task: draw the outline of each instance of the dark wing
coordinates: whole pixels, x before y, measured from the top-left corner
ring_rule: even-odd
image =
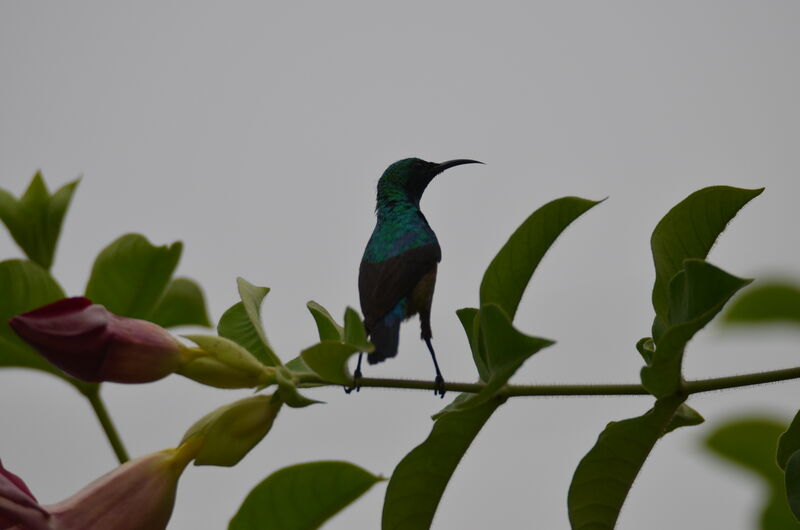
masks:
[[[382,318],[396,306],[399,301],[410,295],[412,290],[425,275],[435,268],[437,264],[441,259],[441,250],[438,244],[432,244],[415,248],[387,260],[377,263],[361,262],[359,277],[359,288],[361,307],[364,314],[366,329],[371,329],[375,323]]]

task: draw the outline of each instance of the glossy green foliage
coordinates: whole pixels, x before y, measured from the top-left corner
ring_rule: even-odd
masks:
[[[732,302],[729,308],[723,316],[723,321],[732,324],[756,324],[783,323],[800,325],[800,284],[785,282],[772,281],[768,282],[758,283],[744,292]]]
[[[282,364],[279,358],[274,352],[268,342],[261,322],[260,309],[264,298],[269,292],[270,288],[254,286],[242,278],[237,278],[237,285],[241,301],[230,307],[221,317],[217,327],[219,335],[235,341],[250,352],[266,366],[278,366]]]
[[[669,294],[669,307],[666,316],[667,327],[655,342],[656,348],[649,363],[641,371],[642,382],[649,391],[658,397],[664,397],[679,390],[681,382],[681,369],[684,351],[687,344],[698,331],[708,324],[734,294],[751,281],[735,277],[704,261],[696,259],[687,259],[684,263],[684,268],[675,275],[670,283]]]
[[[546,252],[565,228],[598,202],[574,197],[564,197],[546,204],[529,216],[511,236],[492,261],[484,274],[480,288],[480,302],[482,306],[488,303],[494,303],[501,307],[513,322],[518,306],[530,279]]]
[[[126,234],[117,239],[99,253],[94,263],[86,289],[86,296],[95,303],[103,305],[112,312],[119,315],[136,318],[148,319],[166,290],[180,257],[183,243],[177,242],[169,246],[154,246],[144,236],[137,234]]]
[[[496,398],[469,410],[447,414],[437,420],[428,438],[404,457],[394,470],[387,488],[382,517],[382,530],[427,530],[430,526],[442,495],[456,467],[478,433],[502,401]]]
[[[229,467],[235,465],[268,434],[281,407],[281,402],[268,395],[259,394],[229,404],[219,408],[203,417],[189,428],[182,439],[181,444],[193,438],[201,446],[194,460],[195,465],[208,465]]]
[[[514,328],[505,312],[497,304],[485,304],[478,314],[480,330],[480,335],[486,354],[486,369],[488,376],[484,388],[479,392],[465,399],[455,401],[434,417],[454,411],[465,410],[478,406],[494,397],[528,358],[542,349],[553,344],[550,340],[525,335]]]
[[[800,524],[793,517],[787,501],[783,474],[775,461],[775,450],[780,434],[787,429],[785,424],[767,419],[757,417],[738,419],[727,423],[716,429],[706,440],[706,447],[719,456],[754,473],[763,479],[769,495],[758,524],[754,521],[753,526],[766,530],[781,530],[795,528],[800,528]]]
[[[37,172],[24,194],[18,200],[5,190],[0,189],[0,217],[14,239],[30,260],[49,270],[52,264],[63,220],[79,180],[73,181],[63,186],[51,195],[47,188],[41,173]]]
[[[165,292],[148,319],[166,328],[191,325],[207,327],[211,327],[206,306],[205,298],[201,288],[196,282],[188,278],[175,278],[168,285]]]
[[[689,258],[704,259],[727,224],[747,202],[762,193],[763,189],[750,190],[724,186],[713,186],[694,192],[670,210],[658,223],[651,236],[651,247],[653,255],[656,275],[652,296],[652,302],[656,313],[653,336],[657,339],[662,328],[666,327],[668,321],[669,301],[669,286],[672,279],[683,267],[684,261]]]
[[[338,461],[323,461],[293,465],[274,472],[255,487],[248,495],[228,526],[228,530],[310,530],[319,528],[328,520],[366,492],[376,483],[382,479],[351,463]]]
[[[688,411],[680,409],[682,402],[678,396],[656,401],[656,405],[642,416],[609,423],[593,447],[580,462],[575,472],[568,493],[568,504],[569,518],[572,530],[609,530],[614,528],[621,508],[638,473],[659,438],[671,429],[695,423],[685,420]],[[676,420],[676,414],[680,410],[681,417]]]

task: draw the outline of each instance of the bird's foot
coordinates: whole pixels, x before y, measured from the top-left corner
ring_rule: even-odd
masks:
[[[345,393],[350,394],[354,390],[359,393],[361,387],[360,384],[360,379],[362,378],[362,374],[360,368],[357,368],[353,375],[353,385],[349,387],[344,387]]]
[[[446,392],[445,387],[445,383],[443,378],[441,375],[437,375],[435,379],[434,390],[434,394],[437,395],[441,398],[443,398]]]

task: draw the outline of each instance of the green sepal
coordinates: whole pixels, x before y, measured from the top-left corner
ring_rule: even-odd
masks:
[[[275,373],[278,386],[277,393],[281,400],[289,406],[295,408],[300,408],[323,402],[303,396],[297,389],[292,371],[288,367],[282,366],[277,368]]]
[[[229,404],[219,408],[200,419],[188,429],[183,438],[181,444],[191,439],[199,440],[200,448],[194,460],[194,465],[234,466],[258,444],[270,430],[281,406],[281,400],[269,395],[258,394]]]
[[[684,267],[673,279],[670,283],[669,307],[666,320],[669,326],[656,341],[656,348],[650,363],[641,369],[641,379],[647,390],[657,397],[664,397],[678,391],[682,381],[681,370],[684,351],[687,344],[695,334],[713,319],[733,294],[753,280],[736,277],[702,260],[688,259],[684,261]]]
[[[386,479],[374,475],[351,463],[338,461],[322,461],[293,465],[274,472],[256,486],[247,496],[228,526],[228,530],[311,530],[319,528],[328,520],[361,496],[376,483]]]
[[[0,189],[0,218],[8,229],[12,237],[30,260],[49,270],[52,265],[64,217],[80,179],[67,183],[51,195],[40,172],[37,172],[23,195],[18,199],[5,190]]]
[[[574,474],[568,493],[568,512],[572,530],[613,530],[620,510],[639,471],[660,437],[674,428],[695,423],[675,418],[682,404],[682,397],[673,396],[668,398],[657,400],[653,408],[641,416],[609,423],[592,448],[581,460]],[[686,418],[687,410],[680,412]]]
[[[704,259],[725,227],[745,204],[763,192],[763,188],[751,190],[724,186],[713,186],[696,191],[675,206],[659,221],[651,236],[651,244],[656,276],[652,294],[652,302],[656,313],[653,336],[658,342],[659,335],[658,328],[667,328],[669,305],[669,285],[673,277],[683,269],[684,261],[689,258]]]
[[[195,281],[183,277],[173,279],[167,287],[163,295],[150,316],[149,320],[166,328],[191,325],[206,327],[212,327],[208,314],[204,295],[200,286]]]
[[[263,388],[275,382],[275,369],[263,365],[248,351],[236,342],[221,336],[205,335],[185,335],[186,338],[196,343],[202,351],[200,355],[180,368],[177,373],[201,383],[219,388]]]
[[[176,242],[169,246],[154,246],[141,234],[127,234],[118,238],[100,252],[96,258],[86,288],[85,295],[95,303],[103,305],[112,313],[133,318],[148,319],[165,292],[182,253],[182,242]]]

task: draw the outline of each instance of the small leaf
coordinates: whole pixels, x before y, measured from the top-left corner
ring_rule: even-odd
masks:
[[[126,234],[117,239],[99,253],[95,260],[86,289],[86,296],[95,303],[103,305],[115,314],[135,318],[148,319],[164,293],[181,255],[183,243],[177,242],[169,246],[154,247],[144,236],[137,234]]]
[[[480,288],[480,304],[494,303],[500,306],[513,322],[518,305],[530,279],[546,252],[565,228],[598,202],[574,197],[565,197],[553,201],[543,206],[530,215],[511,236],[492,261],[484,274]]]
[[[238,289],[242,303],[253,330],[264,347],[259,350],[264,352],[266,358],[260,358],[260,360],[269,366],[281,366],[282,363],[280,359],[274,352],[268,342],[262,326],[260,312],[261,305],[264,298],[268,293],[270,289],[266,287],[261,287],[251,284],[240,276],[237,280]]]
[[[715,430],[706,440],[706,446],[713,452],[731,462],[750,470],[762,478],[768,488],[768,495],[760,519],[760,523],[752,526],[766,530],[780,530],[800,527],[793,517],[787,501],[786,487],[783,474],[776,464],[774,455],[778,437],[785,428],[785,424],[764,418],[755,417],[751,418],[740,418],[725,424]]]
[[[796,520],[800,520],[800,451],[796,451],[789,459],[786,465],[785,478],[785,485],[787,493],[787,499],[791,510]]]
[[[681,383],[681,370],[684,351],[687,344],[707,323],[711,321],[735,292],[748,284],[751,280],[738,278],[702,260],[687,259],[682,270],[673,278],[670,287],[670,306],[665,321],[670,325],[656,341],[656,348],[649,365],[642,368],[641,376],[644,386],[657,397],[664,397],[677,391]]]
[[[487,381],[490,375],[485,357],[486,355],[483,349],[483,343],[480,337],[480,320],[478,316],[479,310],[476,308],[463,308],[456,311],[457,316],[463,327],[467,336],[474,361],[481,381]]]
[[[569,518],[572,530],[610,530],[614,528],[621,508],[638,473],[659,438],[664,435],[669,427],[677,427],[673,417],[683,401],[678,396],[656,401],[656,405],[642,416],[610,423],[600,435],[595,445],[583,458],[576,469],[568,493]]]
[[[321,401],[315,400],[302,395],[297,388],[291,371],[288,367],[280,366],[276,371],[276,381],[279,388],[277,393],[281,400],[289,406],[295,408],[302,408],[313,404],[322,403]]]
[[[320,341],[332,340],[339,341],[344,341],[344,328],[335,322],[333,318],[327,310],[315,301],[308,301],[307,306],[315,321],[318,329]]]
[[[79,182],[77,179],[59,188],[54,194],[50,195],[40,172],[37,172],[26,191],[19,200],[0,188],[0,217],[14,239],[30,260],[49,270],[52,264],[64,216],[69,206],[73,194]]]
[[[361,496],[382,478],[374,475],[351,463],[336,461],[322,461],[305,463],[287,467],[274,472],[260,483],[250,492],[229,524],[228,530],[310,530],[319,528],[329,519]]]
[[[259,361],[265,365],[271,365],[272,359],[269,348],[261,339],[246,311],[242,302],[237,302],[226,311],[219,320],[217,328],[218,334],[237,343],[253,354]]]
[[[364,352],[370,352],[374,351],[374,346],[368,341],[366,331],[364,327],[362,319],[354,309],[347,307],[345,313],[344,342],[353,346]]]
[[[485,304],[481,309],[479,314],[481,335],[484,341],[487,358],[489,377],[483,389],[478,393],[462,401],[452,409],[448,407],[440,412],[450,412],[454,410],[465,410],[479,405],[487,401],[497,394],[506,384],[510,378],[528,358],[542,349],[555,343],[546,339],[525,335],[514,328],[505,312],[497,304]]]
[[[281,400],[275,400],[269,395],[262,394],[243,399],[221,407],[203,417],[189,428],[182,439],[181,444],[192,438],[201,440],[201,446],[194,460],[195,465],[234,466],[256,446],[270,430],[281,406]]]
[[[800,450],[800,411],[795,416],[790,425],[783,434],[780,435],[776,457],[778,466],[784,470],[787,462],[791,455]]]
[[[644,337],[637,342],[636,348],[644,360],[647,365],[650,365],[655,351],[655,343],[652,338],[648,337]]]
[[[347,361],[351,356],[359,351],[358,347],[340,342],[325,340],[302,351],[301,356],[308,367],[325,380],[347,386],[351,385],[352,381],[352,376],[347,368]]]
[[[387,489],[383,508],[382,523],[382,530],[425,530],[429,529],[442,495],[456,467],[478,433],[503,400],[493,399],[475,408],[465,411],[448,414],[438,419],[427,439],[405,456],[394,470]]]
[[[681,427],[698,425],[704,422],[705,420],[701,414],[691,407],[684,403],[679,406],[670,422],[665,429],[665,434]]]
[[[723,316],[723,322],[731,324],[758,324],[779,323],[800,324],[800,285],[786,282],[773,282],[760,283],[742,292],[740,296],[733,300],[728,310]]]
[[[207,327],[211,327],[206,307],[205,299],[202,290],[198,284],[189,278],[175,278],[169,284],[163,296],[151,314],[150,320],[166,328],[187,325],[193,325]]]
[[[763,192],[763,188],[752,190],[723,186],[714,186],[702,189],[693,193],[670,210],[660,221],[655,228],[651,237],[651,247],[653,255],[656,275],[652,296],[652,300],[656,315],[656,322],[654,328],[665,327],[669,303],[668,290],[670,281],[683,267],[684,261],[689,258],[705,259],[716,240],[729,222],[746,203]]]

